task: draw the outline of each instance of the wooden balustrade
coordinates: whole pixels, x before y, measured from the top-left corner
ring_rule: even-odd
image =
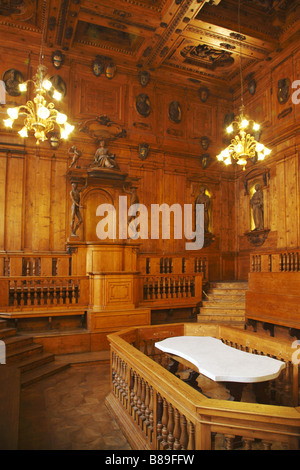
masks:
[[[211,334],[211,327],[203,325],[197,327],[190,324],[178,324],[156,327],[133,328],[109,335],[111,351],[111,392],[106,399],[106,404],[116,418],[133,449],[164,450],[210,450],[216,448],[234,449],[238,445],[245,449],[271,449],[276,448],[299,449],[300,425],[300,417],[299,408],[293,408],[290,401],[284,406],[265,404],[237,402],[208,398],[187,384],[162,366],[168,356],[157,351],[154,343],[170,336],[204,334]],[[284,358],[290,364],[291,354],[287,344],[279,344],[270,338],[260,338],[256,334],[228,327],[215,326],[215,336],[230,344],[242,349]],[[286,394],[286,377],[282,376],[282,396]]]
[[[187,274],[191,275],[199,273],[202,273],[204,281],[208,280],[208,262],[205,256],[187,254],[183,255],[170,255],[166,256],[152,255],[151,256],[142,254],[138,256],[138,268],[142,275],[148,275],[179,274]]]
[[[75,306],[88,305],[89,291],[89,279],[87,276],[59,277],[40,277],[28,276],[26,277],[4,277],[0,278],[0,306],[5,308],[5,310],[21,310],[25,308],[29,309],[60,306]]]
[[[260,253],[252,253],[250,256],[250,266],[251,272],[300,272],[300,251],[296,250],[291,251]]]
[[[5,277],[16,276],[67,276],[72,274],[72,257],[68,254],[47,254],[13,253],[0,254],[0,275]]]
[[[202,274],[188,275],[177,275],[148,275],[140,276],[140,291],[142,294],[141,303],[151,302],[152,305],[166,305],[171,302],[173,306],[174,303],[183,304],[192,303],[196,304],[202,299],[202,282],[203,276]]]

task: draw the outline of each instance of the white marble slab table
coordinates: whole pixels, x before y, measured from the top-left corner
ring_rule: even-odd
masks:
[[[217,338],[205,336],[179,336],[168,338],[155,344],[156,348],[170,355],[176,363],[187,361],[197,372],[197,376],[193,375],[194,386],[197,384],[195,380],[200,373],[217,382],[224,382],[235,400],[239,400],[241,396],[243,384],[250,383],[255,383],[255,384],[272,380],[278,377],[281,372],[285,367],[285,363],[267,356],[257,355],[236,349],[225,344]],[[176,373],[176,364],[172,371]]]

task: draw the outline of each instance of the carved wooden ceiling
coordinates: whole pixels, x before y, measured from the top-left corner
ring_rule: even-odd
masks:
[[[98,55],[111,58],[117,65],[137,70],[157,71],[166,77],[170,74],[178,76],[179,80],[200,83],[210,83],[215,82],[217,86],[233,87],[239,81],[240,57],[242,55],[242,68],[245,75],[256,64],[262,64],[274,57],[277,51],[299,35],[300,23],[300,5],[298,0],[240,0],[240,15],[238,6],[239,0],[64,0],[1,0],[0,5],[0,32],[5,33],[6,40],[21,41],[37,47],[41,42],[41,27],[44,17],[46,26],[45,44],[54,50],[58,49],[67,54],[78,54],[92,60]]]

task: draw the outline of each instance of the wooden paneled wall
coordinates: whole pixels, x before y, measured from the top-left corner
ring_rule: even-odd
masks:
[[[250,167],[238,175],[236,187],[237,249],[238,253],[237,264],[237,277],[241,279],[247,279],[250,269],[249,262],[249,253],[269,250],[273,251],[300,248],[300,220],[299,216],[300,204],[299,179],[299,162],[300,140],[299,136],[300,114],[300,104],[293,103],[293,94],[297,89],[292,87],[292,83],[300,78],[300,47],[294,50],[290,48],[285,54],[281,54],[269,67],[262,67],[255,71],[254,75],[257,85],[255,96],[251,96],[246,87],[244,98],[246,106],[246,112],[250,117],[263,125],[263,130],[260,141],[272,150],[271,156],[259,165]],[[245,233],[252,229],[250,202],[251,192],[256,182],[261,183],[264,197],[264,227],[270,231],[266,240],[262,246],[251,246]],[[279,103],[277,96],[278,92],[278,81],[287,77],[290,81],[290,96],[287,102],[283,104]],[[236,97],[236,108],[238,107],[241,97]],[[244,188],[247,180],[248,192]]]
[[[291,98],[282,106],[277,99],[277,84],[279,79],[287,77],[292,81],[299,78],[300,50],[291,47],[270,63],[264,62],[253,72],[257,85],[256,93],[252,97],[245,86],[246,112],[263,125],[261,141],[272,148],[272,155],[265,163],[249,167],[246,172],[229,170],[215,161],[215,155],[224,147],[223,124],[226,113],[239,107],[240,97],[235,95],[233,102],[229,91],[211,93],[206,103],[200,102],[197,83],[163,80],[153,72],[150,83],[145,88],[139,84],[138,74],[128,70],[124,64],[117,64],[118,72],[111,81],[104,76],[96,77],[92,74],[90,61],[83,56],[66,55],[65,63],[59,71],[53,69],[50,58],[52,51],[46,49],[45,61],[50,76],[59,73],[66,83],[67,93],[59,109],[67,113],[71,122],[78,125],[86,119],[106,114],[126,130],[127,136],[111,143],[109,147],[123,172],[138,180],[139,201],[149,207],[154,203],[183,204],[194,203],[201,184],[205,185],[211,197],[212,213],[211,225],[215,240],[210,246],[201,250],[201,254],[208,254],[212,264],[209,268],[211,279],[247,279],[249,269],[249,254],[253,251],[275,249],[296,248],[300,246],[299,208],[300,204],[299,181],[299,128],[300,106],[293,104]],[[69,193],[71,188],[66,176],[70,160],[68,149],[75,144],[83,153],[79,164],[86,167],[92,160],[97,146],[86,134],[76,131],[69,142],[63,144],[54,152],[46,141],[37,148],[32,140],[23,147],[25,154],[15,152],[5,143],[25,144],[13,132],[5,130],[1,119],[0,127],[2,147],[12,151],[0,151],[0,251],[64,252],[70,232],[71,203]],[[256,181],[262,182],[264,173],[268,176],[263,188],[265,203],[265,227],[271,230],[262,248],[251,246],[245,234],[251,227],[250,195],[245,192],[245,177],[250,191]],[[20,70],[26,79],[34,74],[38,63],[38,53],[9,49],[0,46],[1,74],[12,67]],[[183,253],[185,240],[149,240],[142,240],[142,253]],[[150,98],[151,110],[149,117],[140,116],[135,107],[136,95],[146,93]],[[205,153],[200,144],[200,136],[208,136],[211,142],[208,150],[213,162],[206,169],[202,169],[200,157]],[[182,121],[178,124],[172,123],[168,116],[168,105],[176,99],[182,106]],[[146,161],[139,158],[138,145],[144,142],[149,144],[150,152]],[[25,98],[7,96],[7,107],[19,105]],[[5,117],[5,106],[1,106],[1,116]]]
[[[141,203],[146,205],[149,211],[151,204],[189,204],[194,204],[201,185],[205,185],[211,198],[211,225],[215,240],[211,246],[202,250],[211,254],[215,259],[212,275],[216,278],[227,275],[222,260],[223,255],[230,260],[230,278],[234,275],[232,271],[234,246],[233,241],[234,226],[231,221],[234,202],[231,196],[234,192],[234,178],[215,162],[215,155],[222,142],[221,128],[226,113],[231,110],[230,92],[222,96],[212,93],[206,103],[201,102],[196,85],[163,82],[154,76],[147,87],[142,87],[138,80],[138,71],[134,74],[120,67],[114,79],[110,80],[103,76],[95,77],[92,73],[90,63],[87,59],[69,56],[59,71],[54,70],[51,63],[49,50],[44,60],[50,76],[58,72],[67,85],[67,93],[59,109],[67,113],[70,121],[78,126],[84,121],[105,114],[126,130],[126,137],[109,143],[109,151],[115,154],[121,171],[138,180],[138,194]],[[86,168],[92,160],[97,147],[94,141],[86,134],[77,130],[69,141],[61,144],[58,150],[51,149],[47,141],[36,148],[34,140],[28,140],[25,147],[10,146],[14,143],[22,145],[23,141],[17,139],[15,131],[6,131],[1,120],[1,150],[0,154],[0,251],[11,252],[25,251],[32,252],[65,252],[67,240],[70,236],[71,208],[70,192],[71,188],[67,173],[71,159],[68,150],[73,144],[83,152],[79,164]],[[37,64],[37,54],[19,51],[1,49],[1,74],[10,67],[20,70],[26,79],[34,74]],[[142,241],[141,251],[145,253],[185,253],[185,240],[167,239],[151,240],[150,234],[148,239]],[[135,107],[136,96],[142,92],[148,94],[151,104],[151,111],[149,117],[140,116]],[[182,108],[182,121],[177,125],[168,118],[168,107],[172,100],[177,100]],[[138,146],[145,141],[151,147],[147,160],[139,159]],[[202,169],[200,156],[207,152],[212,156],[212,162],[208,168]],[[21,104],[24,97],[7,96],[7,108]],[[206,136],[211,140],[208,151],[203,150],[200,143],[201,136]],[[114,199],[119,194],[125,195],[119,188],[112,192]],[[85,218],[89,217],[85,203],[83,213]],[[84,226],[77,232],[82,239]],[[15,153],[18,148],[24,149],[24,153]],[[2,106],[3,118],[6,107]]]

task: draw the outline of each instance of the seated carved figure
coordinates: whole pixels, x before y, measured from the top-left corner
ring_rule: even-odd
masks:
[[[105,142],[104,140],[100,142],[100,146],[99,147],[96,151],[94,158],[94,166],[98,167],[107,168],[114,168],[118,169],[118,165],[115,161],[115,155],[110,154],[109,150],[105,146]]]

